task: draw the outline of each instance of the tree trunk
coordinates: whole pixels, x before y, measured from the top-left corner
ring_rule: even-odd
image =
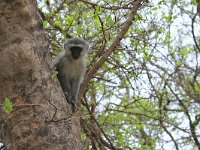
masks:
[[[70,104],[68,104],[61,89],[58,79],[52,80],[53,67],[48,50],[48,44],[42,26],[42,21],[38,12],[36,2],[31,0],[1,0],[0,3],[0,78],[0,101],[1,107],[6,97],[12,101],[14,110],[9,114],[0,109],[0,138],[3,142],[7,150],[26,150],[30,149],[43,150],[81,150],[80,127],[80,119],[78,113],[72,113]]]

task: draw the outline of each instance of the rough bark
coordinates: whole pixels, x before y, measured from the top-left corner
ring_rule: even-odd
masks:
[[[36,2],[31,0],[1,0],[0,3],[0,78],[0,101],[1,107],[6,97],[7,98],[11,99],[15,109],[9,114],[6,113],[0,108],[0,138],[3,142],[5,146],[5,149],[12,150],[26,150],[30,149],[45,150],[77,150],[81,149],[80,130],[80,121],[78,113],[72,113],[70,104],[68,104],[60,87],[58,80],[52,80],[51,77],[53,70],[50,56],[48,52],[48,45],[42,27],[42,22],[36,6]]]

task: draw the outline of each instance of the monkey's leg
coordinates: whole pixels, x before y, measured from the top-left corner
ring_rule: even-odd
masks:
[[[71,91],[71,87],[70,84],[66,78],[66,77],[59,75],[58,74],[58,78],[61,85],[63,91],[68,102],[71,101],[68,99],[71,99],[71,95],[72,95]]]

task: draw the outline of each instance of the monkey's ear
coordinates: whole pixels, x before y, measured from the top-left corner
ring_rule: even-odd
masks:
[[[65,42],[63,46],[66,51],[67,46],[67,42]]]
[[[89,43],[88,42],[84,43],[86,44],[85,48],[87,52],[89,49]]]

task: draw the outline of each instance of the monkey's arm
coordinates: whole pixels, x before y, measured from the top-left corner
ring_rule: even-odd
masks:
[[[69,97],[70,99],[72,94],[71,93],[71,88],[70,84],[66,78],[65,76],[64,76],[60,73],[58,73],[58,79],[60,83],[66,98],[67,98],[67,101]]]
[[[60,63],[62,60],[64,56],[65,58],[65,51],[64,50],[60,52],[53,61],[54,67],[57,67]]]

